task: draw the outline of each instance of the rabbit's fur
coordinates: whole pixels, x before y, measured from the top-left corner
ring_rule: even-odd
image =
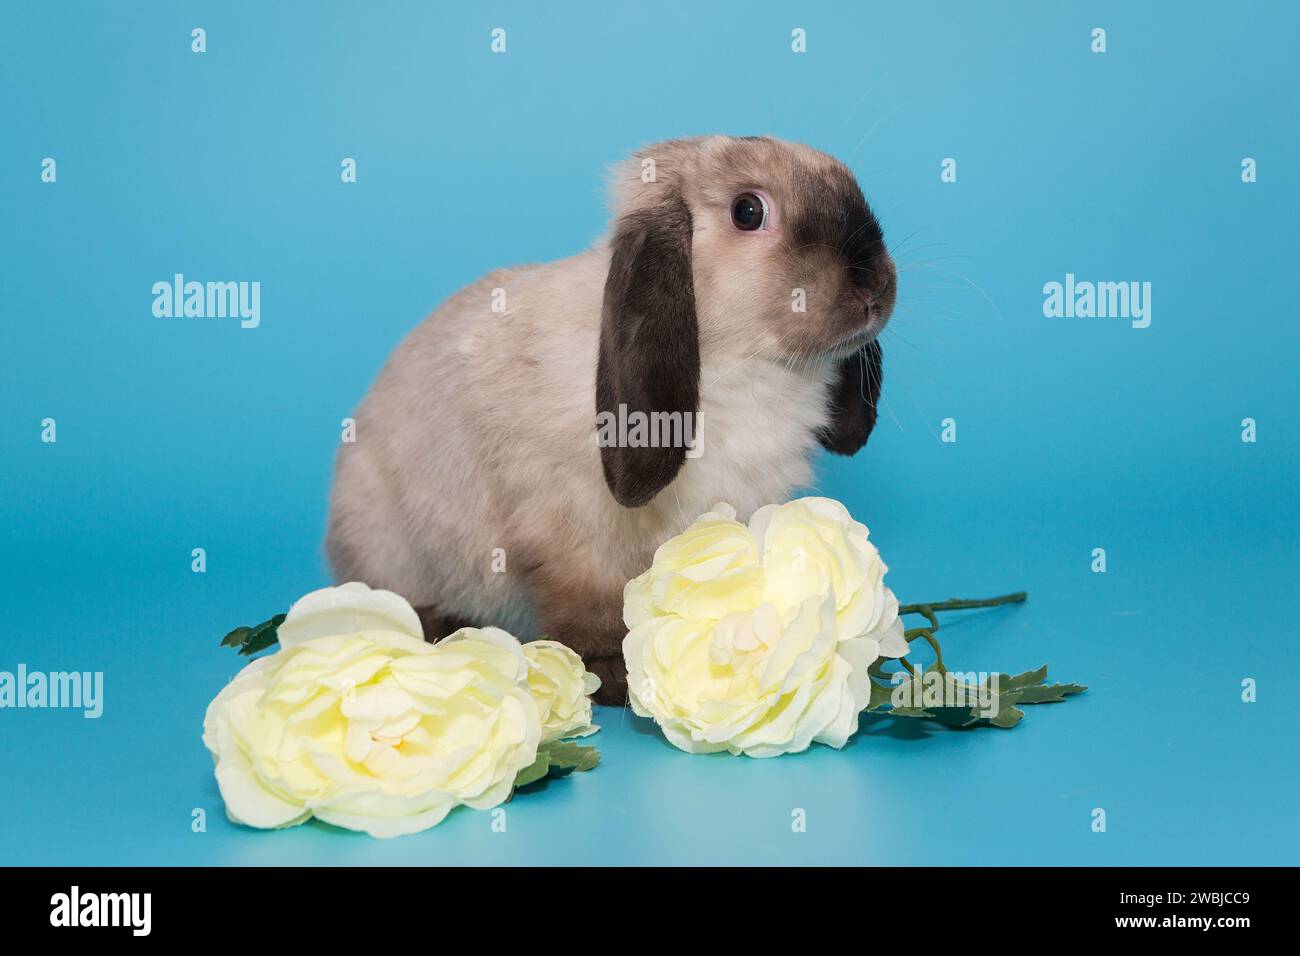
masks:
[[[356,441],[340,447],[326,548],[337,577],[397,591],[419,608],[430,640],[461,624],[501,626],[524,638],[544,633],[575,648],[604,682],[600,700],[619,703],[626,694],[621,658],[623,586],[648,566],[656,548],[720,500],[732,503],[741,517],[811,481],[810,459],[818,442],[843,455],[856,452],[872,428],[881,378],[878,336],[892,309],[897,278],[878,226],[847,167],[807,147],[767,138],[709,137],[650,145],[614,171],[614,232],[586,252],[559,262],[499,270],[458,292],[409,334],[391,357],[356,415]],[[597,439],[597,411],[614,413],[620,404],[630,411],[696,413],[698,447],[601,447]],[[761,194],[769,212],[762,231],[740,231],[730,217],[736,195]],[[505,312],[493,312],[494,290],[505,290]],[[799,289],[807,311],[793,309]]]

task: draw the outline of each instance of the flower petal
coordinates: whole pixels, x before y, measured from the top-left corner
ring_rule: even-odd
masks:
[[[368,630],[396,631],[423,641],[423,630],[417,614],[405,599],[390,591],[372,589],[360,582],[350,582],[339,586],[320,589],[304,596],[293,605],[277,631],[281,648],[288,648],[319,637],[353,634]]]

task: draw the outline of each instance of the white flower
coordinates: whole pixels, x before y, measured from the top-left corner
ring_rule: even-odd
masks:
[[[536,640],[524,645],[523,651],[529,662],[528,685],[539,709],[542,725],[542,744],[565,738],[585,736],[595,732],[596,728],[591,725],[592,707],[590,696],[600,688],[600,678],[586,669],[580,657],[567,646],[551,640]]]
[[[483,810],[509,797],[517,772],[533,763],[542,734],[541,716],[528,686],[529,663],[518,640],[497,628],[464,628],[436,645],[425,643],[415,611],[399,596],[354,583],[311,593],[295,604],[278,630],[282,649],[247,665],[209,706],[205,719],[203,740],[214,756],[218,783],[231,820],[257,827],[285,827],[312,817],[382,838],[416,832],[439,823],[458,803]]]
[[[870,702],[869,666],[880,656],[898,657],[908,653],[896,598],[883,582],[886,569],[864,526],[854,521],[841,504],[824,498],[807,498],[758,510],[747,527],[736,521],[734,509],[722,503],[656,551],[653,566],[626,586],[624,616],[630,630],[623,644],[633,711],[656,719],[672,744],[691,752],[729,751],[758,757],[800,751],[816,741],[841,748],[856,729],[859,714]]]

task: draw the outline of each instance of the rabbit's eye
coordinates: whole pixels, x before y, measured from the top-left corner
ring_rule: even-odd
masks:
[[[756,194],[747,192],[739,195],[733,202],[731,209],[733,224],[742,231],[754,231],[760,229],[765,224],[767,217],[767,207],[764,199]]]

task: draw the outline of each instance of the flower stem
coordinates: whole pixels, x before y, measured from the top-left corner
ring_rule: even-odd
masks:
[[[944,664],[941,647],[931,630],[927,628],[917,628],[905,631],[905,638],[909,643],[916,638],[922,638],[931,646],[936,658],[936,669],[941,673],[946,674],[947,670]],[[911,670],[910,662],[905,657],[899,659],[899,663]]]
[[[1021,591],[992,598],[982,599],[950,599],[940,602],[932,602],[904,605],[899,608],[899,614],[916,613],[931,616],[928,612],[977,608],[991,607],[1014,603],[1023,603],[1027,598],[1027,592]]]
[[[1022,591],[986,599],[950,599],[941,602],[919,603],[900,606],[899,614],[920,614],[927,618],[930,626],[910,629],[905,632],[905,638],[909,643],[916,638],[922,638],[931,646],[936,658],[936,668],[940,673],[947,674],[940,646],[933,632],[940,628],[936,612],[952,610],[993,607],[1007,604],[1024,602],[1027,598],[1027,592]],[[910,671],[912,666],[906,657],[898,659],[899,664]]]

